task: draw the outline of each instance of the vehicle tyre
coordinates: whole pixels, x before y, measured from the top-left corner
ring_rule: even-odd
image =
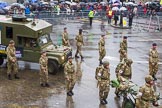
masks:
[[[2,65],[4,61],[4,59],[2,58],[0,58],[0,65]]]
[[[125,99],[123,103],[122,104],[122,108],[135,108],[135,107],[131,100],[129,99]]]
[[[58,71],[59,70],[57,62],[52,60],[48,60],[48,71],[50,74],[54,74],[55,75]]]

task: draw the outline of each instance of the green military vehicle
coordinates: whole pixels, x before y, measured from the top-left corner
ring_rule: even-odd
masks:
[[[4,59],[6,59],[6,48],[10,40],[14,40],[15,41],[16,53],[17,58],[24,61],[38,63],[41,54],[39,53],[43,50],[45,50],[47,51],[48,61],[48,65],[49,73],[53,73],[53,74],[57,73],[60,67],[64,66],[68,58],[72,53],[72,51],[70,47],[60,46],[58,46],[52,43],[52,41],[50,37],[50,33],[52,32],[52,24],[40,19],[31,19],[24,17],[26,16],[15,15],[17,16],[8,17],[1,15],[0,18],[0,64],[1,66],[4,62]]]

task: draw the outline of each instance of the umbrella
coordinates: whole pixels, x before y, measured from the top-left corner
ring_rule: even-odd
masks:
[[[129,5],[134,5],[134,3],[132,2],[129,2],[125,4]]]
[[[46,2],[42,2],[43,5],[48,5],[50,3]]]
[[[6,10],[9,10],[11,7],[12,6],[8,6],[2,9]]]
[[[119,3],[116,3],[112,4],[112,6],[116,6],[121,5]]]
[[[146,2],[145,5],[148,5],[152,3],[153,2]]]
[[[20,4],[20,8],[23,9],[25,9],[25,6],[22,4]]]
[[[77,3],[73,2],[72,1],[71,5],[77,5]]]
[[[11,6],[19,6],[21,4],[17,3],[12,3]]]
[[[122,7],[118,10],[123,11],[127,10],[127,8],[126,7]]]
[[[69,1],[65,1],[66,4],[70,5],[73,4]]]
[[[80,2],[79,5],[86,5],[86,3],[84,2]]]
[[[105,5],[107,3],[103,2],[100,2],[100,4]]]
[[[113,7],[112,10],[115,11],[119,10],[119,8],[117,7]]]

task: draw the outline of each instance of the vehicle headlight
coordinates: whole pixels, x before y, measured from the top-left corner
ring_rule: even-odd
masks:
[[[63,60],[66,58],[63,56],[60,58]]]

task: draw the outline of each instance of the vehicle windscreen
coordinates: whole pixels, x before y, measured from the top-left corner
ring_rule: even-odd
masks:
[[[46,34],[44,35],[40,37],[39,36],[38,42],[39,46],[42,46],[50,42],[51,41],[50,36],[49,34]]]

